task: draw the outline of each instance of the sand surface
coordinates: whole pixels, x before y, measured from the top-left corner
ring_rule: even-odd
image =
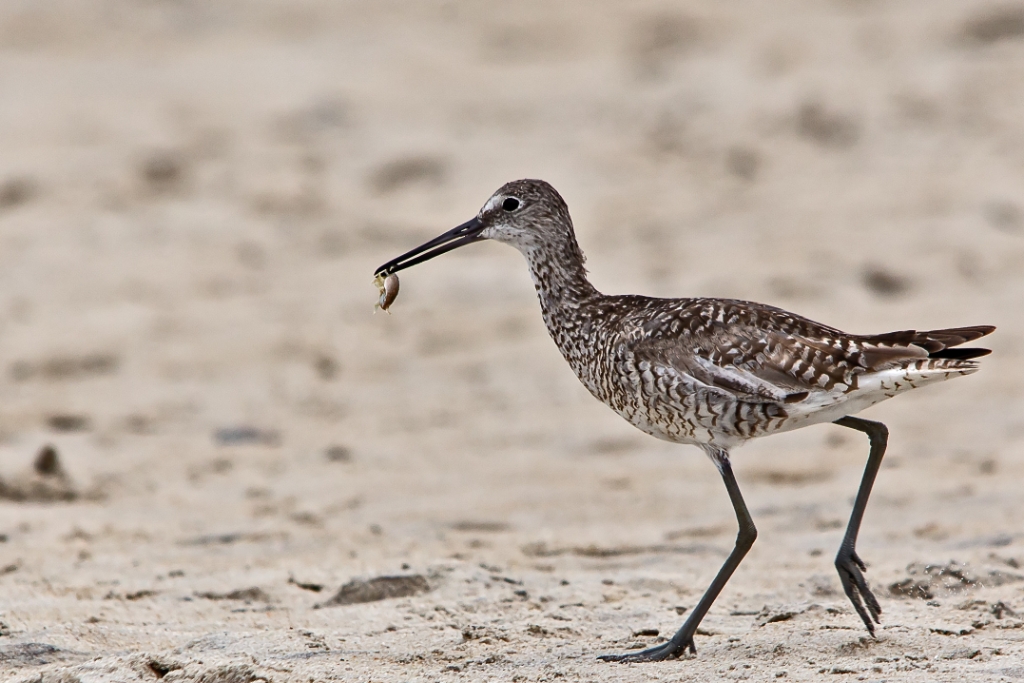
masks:
[[[2,682],[585,681],[991,681],[1024,679],[1024,81],[1024,5],[953,2],[440,2],[13,0],[0,4],[0,674]],[[841,591],[832,563],[868,451],[864,436],[829,424],[766,439],[735,452],[734,466],[761,535],[703,624],[696,657],[652,665],[605,665],[595,655],[653,644],[676,630],[732,547],[736,523],[717,472],[696,448],[661,443],[634,430],[583,390],[546,335],[522,257],[502,244],[477,244],[406,272],[393,315],[374,313],[374,267],[471,217],[496,187],[517,177],[544,177],[568,199],[595,284],[605,292],[722,296],[769,302],[856,333],[995,323],[982,372],[869,409],[893,434],[858,544],[884,611],[877,639],[869,638]]]

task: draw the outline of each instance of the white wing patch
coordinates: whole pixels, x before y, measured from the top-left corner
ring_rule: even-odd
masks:
[[[731,365],[723,367],[701,356],[694,356],[691,361],[699,368],[706,379],[710,379],[712,385],[730,391],[738,391],[749,395],[749,400],[759,400],[777,402],[783,402],[793,391],[782,388],[764,379],[745,369]]]

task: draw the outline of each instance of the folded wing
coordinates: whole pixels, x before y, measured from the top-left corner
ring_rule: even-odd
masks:
[[[643,322],[631,348],[637,360],[685,375],[691,382],[721,391],[745,402],[797,403],[813,393],[853,390],[861,375],[896,369],[927,359],[947,359],[939,365],[952,370],[976,365],[970,361],[991,352],[983,348],[953,348],[991,333],[994,326],[978,326],[919,332],[911,330],[877,335],[851,335],[772,307],[744,302],[700,299],[684,301],[672,314]]]

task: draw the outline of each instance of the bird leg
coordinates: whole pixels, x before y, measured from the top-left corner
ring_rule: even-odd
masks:
[[[876,623],[880,623],[881,606],[868,586],[863,574],[867,567],[856,552],[855,547],[862,519],[872,487],[886,449],[888,430],[883,423],[847,416],[835,421],[839,425],[860,431],[868,435],[870,446],[870,452],[846,531],[836,557],[835,562],[844,591],[870,633],[874,635]]]
[[[733,474],[727,451],[716,449],[709,453],[718,467],[724,481],[738,520],[739,530],[734,549],[726,560],[717,575],[683,625],[670,640],[660,645],[638,652],[615,655],[603,655],[598,658],[605,661],[626,662],[641,662],[658,661],[677,658],[688,650],[695,655],[696,651],[693,638],[700,623],[711,606],[756,539],[757,532]]]

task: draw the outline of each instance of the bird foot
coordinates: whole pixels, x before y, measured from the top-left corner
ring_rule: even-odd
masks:
[[[600,655],[598,659],[608,662],[633,663],[661,661],[678,658],[688,650],[695,655],[696,651],[692,636],[681,638],[675,638],[660,645],[637,652],[621,654]]]
[[[848,551],[841,550],[836,558],[835,565],[838,571],[844,591],[868,630],[873,636],[875,631],[875,623],[880,623],[881,606],[868,586],[863,574],[866,569],[866,565],[852,548]]]

